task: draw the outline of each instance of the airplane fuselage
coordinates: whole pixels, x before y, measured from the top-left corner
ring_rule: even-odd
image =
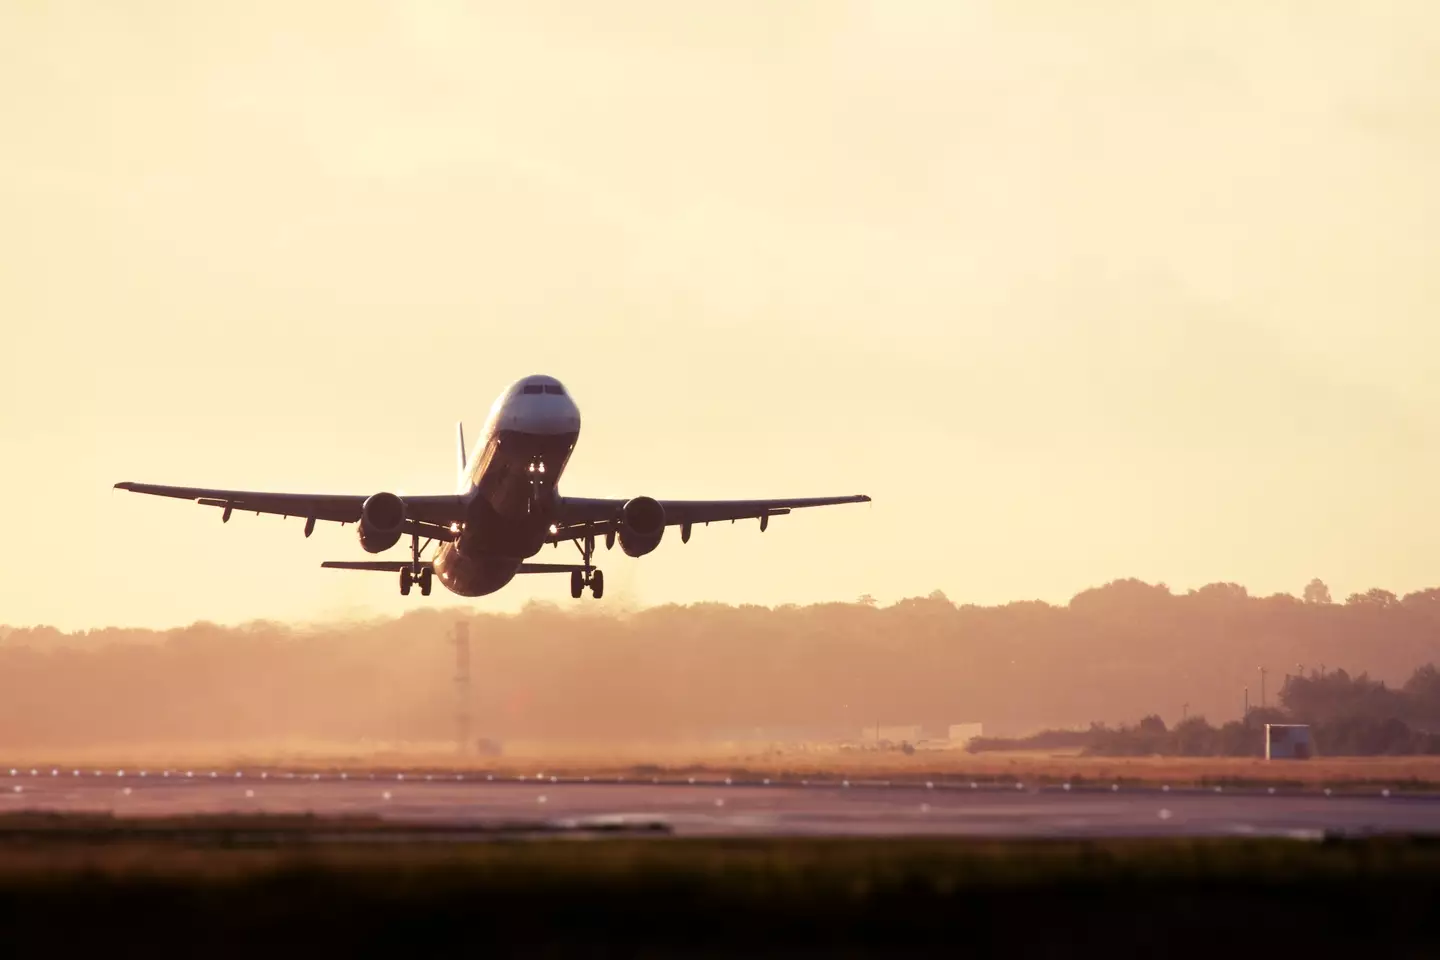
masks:
[[[456,541],[442,545],[434,560],[434,571],[441,584],[457,595],[472,597],[485,595],[503,588],[515,576],[521,563],[541,550],[557,514],[558,482],[579,438],[580,421],[579,409],[557,379],[533,375],[516,382],[496,400],[464,472],[461,494],[466,503],[465,518]]]

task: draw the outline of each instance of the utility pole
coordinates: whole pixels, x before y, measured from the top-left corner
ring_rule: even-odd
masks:
[[[1243,717],[1248,727],[1249,704],[1248,693],[1248,684],[1244,688],[1244,698]]]
[[[1188,702],[1184,702],[1182,705],[1182,722],[1188,718]]]
[[[1266,678],[1267,668],[1263,666],[1259,668],[1261,691],[1261,709],[1266,709],[1266,688],[1265,684]]]
[[[470,642],[467,620],[456,621],[452,640],[456,648],[456,670],[454,679],[457,702],[456,706],[457,750],[462,755],[470,753],[470,707],[471,699],[470,676]]]

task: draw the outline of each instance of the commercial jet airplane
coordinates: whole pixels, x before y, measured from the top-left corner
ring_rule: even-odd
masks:
[[[771,500],[658,500],[642,495],[625,500],[563,497],[556,486],[578,440],[580,411],[559,380],[546,376],[527,376],[512,385],[494,401],[475,454],[467,459],[463,425],[457,425],[460,478],[456,495],[401,496],[386,491],[367,496],[268,493],[121,482],[115,487],[133,492],[186,499],[221,509],[223,522],[236,510],[305,518],[304,535],[310,536],[317,520],[356,524],[362,549],[374,555],[393,547],[403,535],[410,537],[410,560],[328,561],[322,567],[397,573],[402,595],[418,584],[422,595],[430,595],[434,575],[450,592],[471,598],[500,590],[518,574],[569,573],[572,597],[579,598],[587,586],[598,600],[604,593],[603,573],[592,564],[597,539],[602,537],[608,550],[618,541],[625,554],[637,558],[657,548],[667,526],[679,526],[681,542],[688,542],[694,524],[757,518],[762,532],[771,518],[798,508],[869,501],[865,495]],[[546,545],[571,540],[580,551],[580,564],[526,562]],[[440,544],[432,561],[421,558],[432,543]]]

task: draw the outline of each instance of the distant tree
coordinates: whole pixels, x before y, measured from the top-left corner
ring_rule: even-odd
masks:
[[[876,599],[870,594],[866,593],[861,595],[856,602],[860,605],[870,607],[875,607],[877,603]]]
[[[1218,601],[1242,601],[1248,599],[1248,590],[1243,586],[1238,584],[1226,582],[1218,582],[1204,585],[1196,591],[1192,591],[1192,595],[1201,598]]]
[[[1366,605],[1380,607],[1388,607],[1398,602],[1395,593],[1379,588],[1372,588],[1363,594],[1353,593],[1346,599],[1346,604],[1355,606]]]
[[[1323,604],[1328,604],[1332,602],[1330,590],[1326,584],[1318,578],[1314,578],[1306,586],[1303,593],[1303,598],[1306,603]]]
[[[1159,734],[1163,734],[1167,732],[1167,728],[1162,718],[1154,714],[1143,717],[1139,723],[1138,728],[1142,733]]]

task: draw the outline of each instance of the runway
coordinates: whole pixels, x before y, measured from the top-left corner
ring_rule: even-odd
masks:
[[[310,813],[326,816],[373,816],[415,824],[566,829],[647,829],[683,836],[958,836],[993,837],[1274,836],[1304,838],[1385,833],[1440,834],[1440,796],[1396,794],[1376,789],[1351,793],[1257,789],[991,784],[962,781],[918,783],[634,778],[597,779],[442,772],[329,772],[202,770],[140,771],[0,768],[0,812],[28,811],[107,812],[130,818],[222,813]]]

